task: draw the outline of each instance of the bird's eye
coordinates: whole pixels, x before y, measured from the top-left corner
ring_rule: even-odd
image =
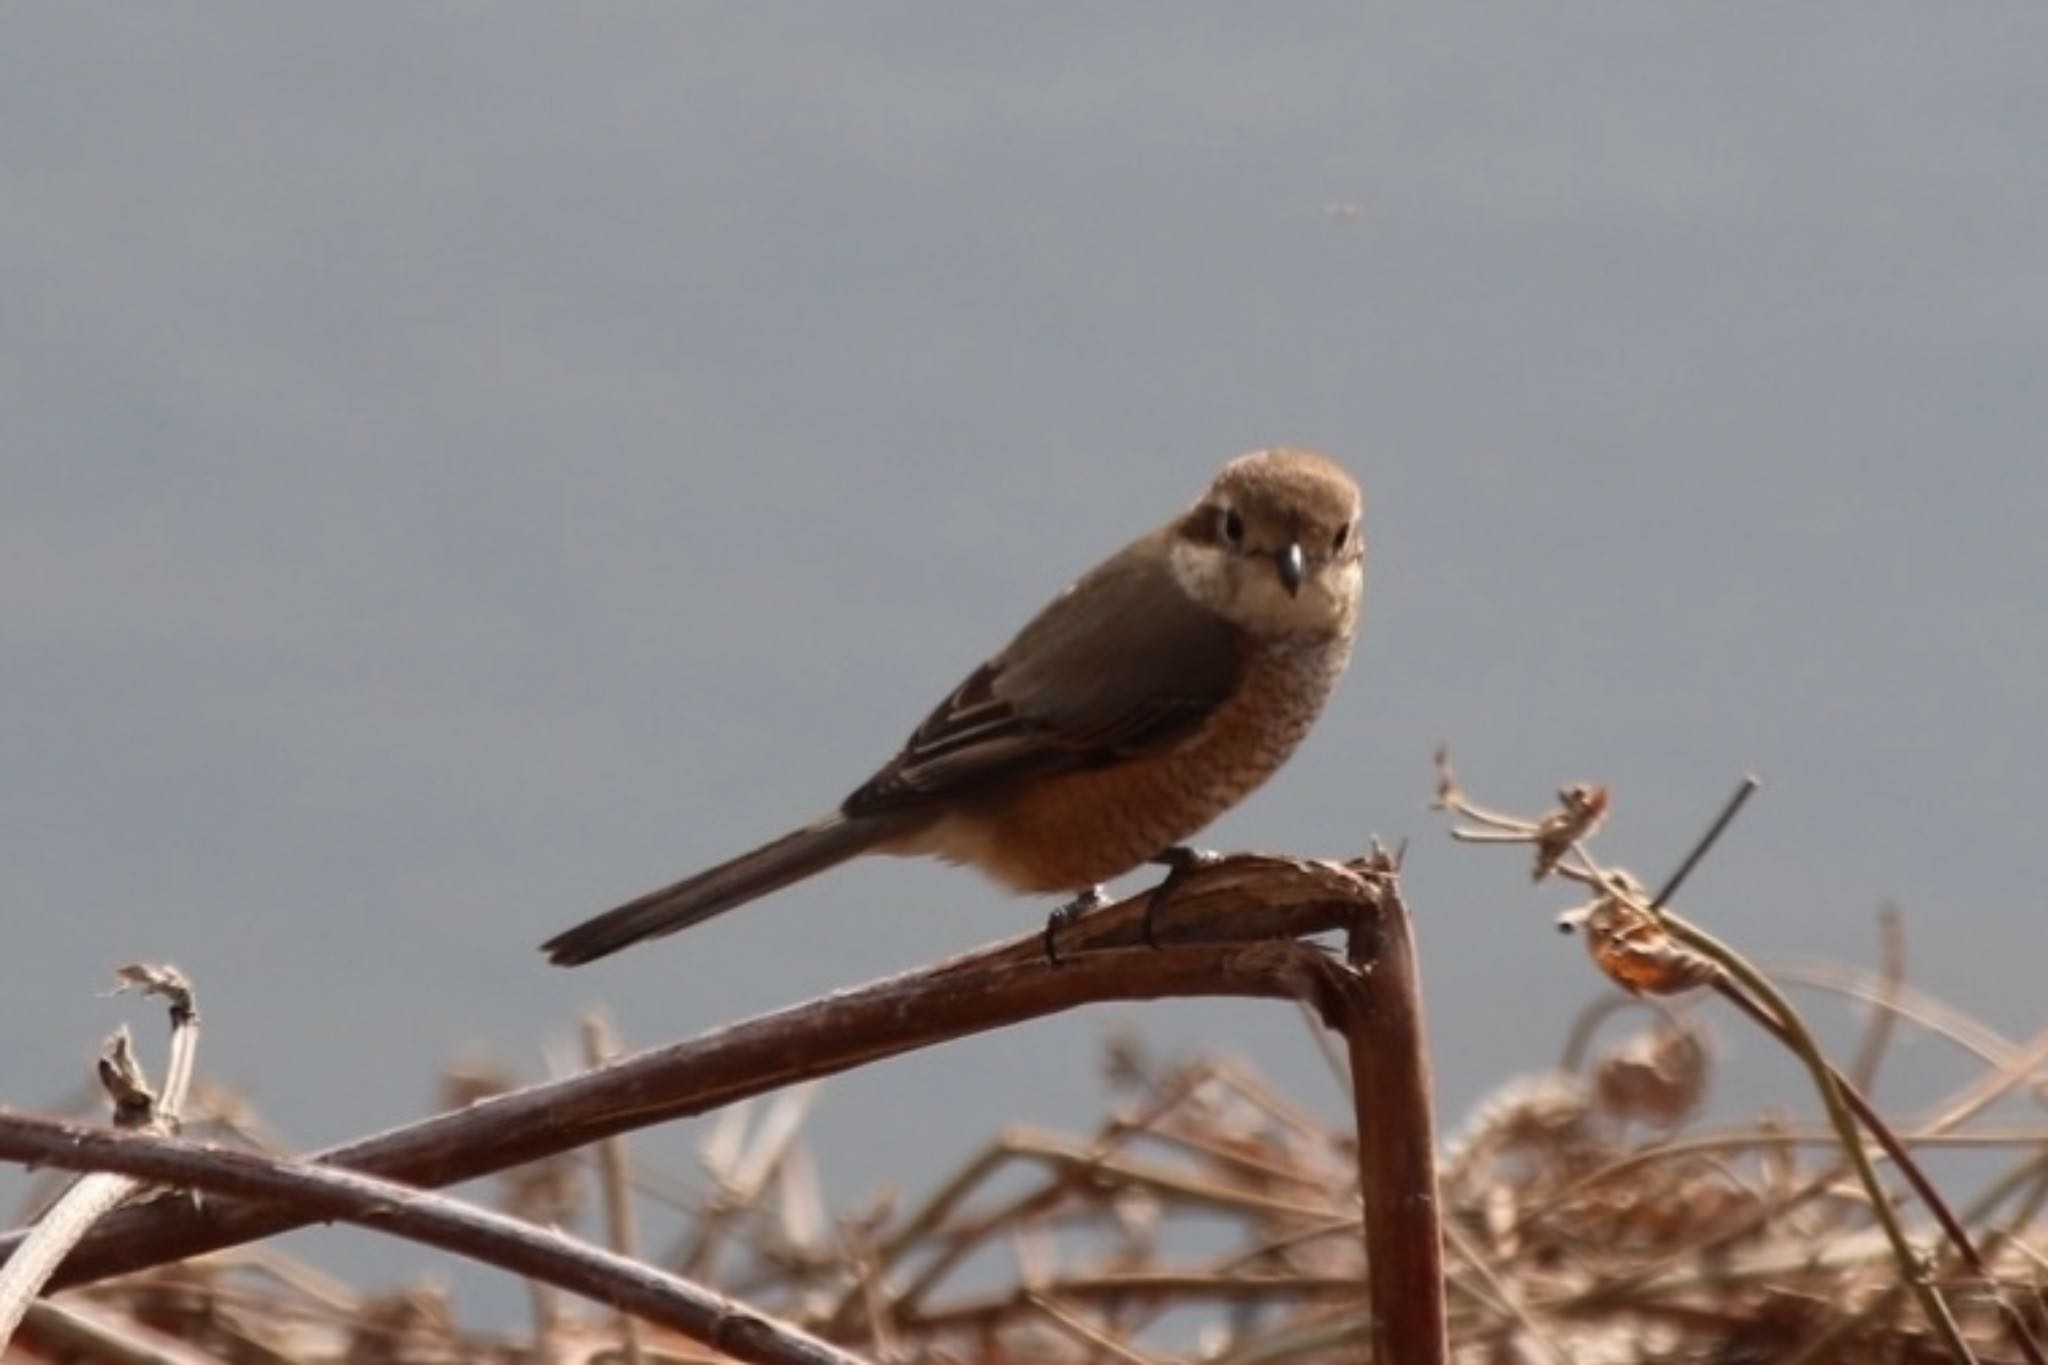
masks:
[[[1347,543],[1349,537],[1350,527],[1348,523],[1340,526],[1335,532],[1332,542],[1332,552],[1341,552]]]
[[[1233,546],[1242,543],[1245,532],[1243,520],[1236,510],[1226,510],[1222,523],[1224,536]]]

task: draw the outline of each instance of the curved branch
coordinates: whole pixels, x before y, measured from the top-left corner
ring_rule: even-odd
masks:
[[[1028,1019],[1102,1001],[1209,995],[1298,999],[1331,1020],[1344,1014],[1341,965],[1298,937],[1346,926],[1361,906],[1375,903],[1382,881],[1360,866],[1243,854],[1201,869],[1179,884],[1160,925],[1169,950],[1137,948],[1147,893],[1086,917],[1063,930],[1061,966],[1047,966],[1039,933],[710,1032],[556,1082],[538,1085],[325,1151],[311,1160],[413,1185],[440,1187],[583,1146],[607,1136],[704,1112],[794,1083]],[[305,1214],[252,1200],[161,1198],[108,1217],[78,1248],[51,1285],[68,1287],[272,1235],[309,1222]],[[12,1254],[19,1237],[0,1238],[0,1255]]]
[[[433,1245],[597,1299],[688,1335],[734,1358],[766,1365],[862,1365],[857,1357],[677,1276],[505,1214],[351,1171],[203,1145],[156,1135],[0,1113],[0,1157],[96,1173],[117,1172],[127,1180],[155,1182],[261,1201],[302,1221],[340,1219]]]

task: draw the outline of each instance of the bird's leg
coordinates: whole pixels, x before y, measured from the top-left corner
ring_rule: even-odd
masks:
[[[1044,947],[1048,966],[1058,967],[1060,961],[1056,943],[1057,934],[1060,929],[1086,913],[1100,908],[1109,903],[1109,896],[1101,883],[1088,887],[1049,913],[1044,932]]]
[[[1148,898],[1142,922],[1142,938],[1147,945],[1156,949],[1160,947],[1155,930],[1156,917],[1175,889],[1195,870],[1212,865],[1221,860],[1221,855],[1215,851],[1187,846],[1172,846],[1146,861],[1166,867],[1168,871]]]

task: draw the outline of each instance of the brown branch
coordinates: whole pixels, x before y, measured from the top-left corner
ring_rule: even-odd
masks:
[[[133,1179],[264,1201],[301,1221],[338,1218],[433,1245],[602,1301],[674,1329],[738,1359],[769,1365],[860,1365],[858,1358],[679,1277],[505,1214],[355,1172],[257,1154],[210,1147],[151,1134],[0,1113],[0,1157],[97,1173],[115,1171]]]
[[[1346,1039],[1352,1079],[1375,1360],[1388,1365],[1439,1365],[1450,1359],[1430,1074],[1414,943],[1398,885],[1390,875],[1376,904],[1360,905],[1349,931],[1348,958],[1354,971],[1344,978],[1338,1027]]]
[[[1299,999],[1329,1020],[1340,1017],[1346,969],[1297,937],[1342,927],[1382,893],[1383,879],[1365,867],[1245,854],[1199,869],[1179,886],[1160,923],[1169,950],[1134,949],[1147,898],[1144,893],[1071,924],[1062,934],[1062,966],[1047,967],[1036,931],[998,946],[723,1028],[574,1077],[517,1091],[317,1154],[314,1160],[422,1187],[451,1184],[588,1144],[621,1132],[706,1112],[741,1099],[931,1045],[1098,1001],[1211,995]],[[83,1242],[52,1283],[71,1286],[279,1233],[309,1221],[304,1214],[255,1201],[215,1198],[196,1208],[187,1200],[166,1198],[116,1213]],[[0,1254],[11,1254],[19,1237],[0,1238]]]

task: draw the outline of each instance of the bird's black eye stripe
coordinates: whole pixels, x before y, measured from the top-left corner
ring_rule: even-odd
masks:
[[[1234,545],[1242,542],[1245,529],[1241,516],[1233,509],[1226,511],[1222,522],[1224,534],[1227,540]]]
[[[1335,533],[1332,543],[1332,551],[1342,551],[1349,538],[1350,527],[1348,523],[1339,527]]]

